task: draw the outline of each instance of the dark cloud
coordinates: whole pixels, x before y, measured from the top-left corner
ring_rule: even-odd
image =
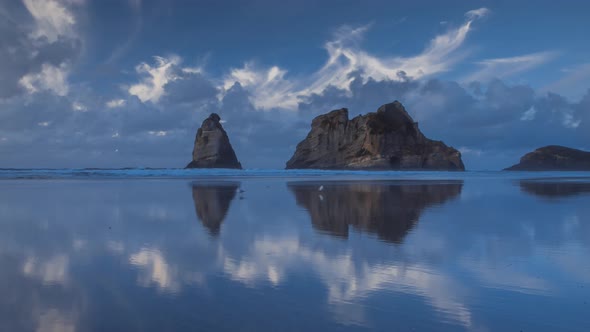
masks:
[[[159,103],[142,102],[134,96],[127,98],[123,107],[105,108],[106,98],[87,92],[74,90],[66,97],[43,93],[3,101],[0,117],[0,151],[7,157],[2,167],[75,167],[121,167],[126,166],[181,167],[189,160],[195,133],[204,118],[211,112],[219,113],[240,160],[247,168],[282,168],[300,140],[305,137],[313,117],[339,107],[348,107],[352,116],[376,110],[381,104],[395,100],[401,100],[428,137],[441,140],[463,150],[467,167],[471,169],[500,169],[513,163],[526,151],[548,144],[560,144],[580,148],[588,148],[590,92],[576,103],[556,94],[539,94],[530,86],[508,84],[498,80],[486,84],[474,83],[466,87],[452,81],[434,80],[376,81],[369,78],[365,83],[360,76],[354,77],[348,92],[330,86],[321,93],[308,96],[299,105],[298,110],[257,110],[250,101],[251,94],[238,83],[225,92],[221,101],[216,97],[221,94],[212,81],[200,74],[192,74],[166,85],[166,93]],[[83,95],[84,111],[74,111],[75,96]]]
[[[32,37],[35,26],[35,21],[23,4],[17,1],[10,1],[0,5],[0,99],[16,96],[25,92],[24,88],[19,85],[19,80],[24,76],[30,73],[36,73],[40,71],[43,64],[47,64],[58,67],[63,64],[71,65],[79,56],[82,50],[82,41],[74,36],[59,36],[55,41],[50,41],[45,37]]]

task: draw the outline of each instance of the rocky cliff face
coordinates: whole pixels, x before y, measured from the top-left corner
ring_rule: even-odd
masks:
[[[313,227],[317,230],[335,236],[347,238],[351,227],[357,231],[375,234],[382,240],[395,243],[401,243],[406,234],[412,229],[419,220],[423,210],[434,205],[440,205],[459,196],[462,190],[463,181],[430,182],[422,181],[392,182],[372,182],[368,181],[356,182],[308,182],[288,182],[288,187],[295,196],[297,204],[309,212]]]
[[[204,120],[196,135],[193,152],[193,160],[188,164],[186,168],[225,168],[240,169],[242,168],[231,145],[227,134],[220,123],[220,116],[213,112],[208,118]]]
[[[367,169],[460,170],[464,170],[460,152],[453,148],[446,146],[443,142],[431,140],[425,137],[400,102],[396,101],[382,106],[376,112],[360,115],[349,121],[347,108],[336,110],[317,117],[312,121],[311,130],[305,139],[297,145],[296,151],[286,165],[287,169],[309,168],[322,169]]]
[[[505,170],[522,171],[590,171],[590,152],[559,146],[547,146],[538,149],[525,155],[521,158],[519,163],[508,168]]]

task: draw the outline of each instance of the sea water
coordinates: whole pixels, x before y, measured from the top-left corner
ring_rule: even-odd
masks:
[[[590,173],[444,172],[336,172],[328,171],[127,169],[123,170],[80,169],[76,170],[0,170],[0,331],[459,331],[590,331]]]

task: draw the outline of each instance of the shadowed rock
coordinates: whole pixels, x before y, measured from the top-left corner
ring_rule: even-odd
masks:
[[[186,168],[223,168],[240,169],[242,168],[231,145],[227,134],[220,123],[220,116],[213,112],[208,118],[204,120],[196,135],[193,152],[193,158]]]
[[[590,171],[590,152],[570,148],[561,146],[546,146],[526,154],[521,158],[519,163],[510,167],[504,170],[519,171]]]
[[[332,235],[347,238],[349,233],[349,228],[353,227],[359,231],[374,233],[382,240],[395,243],[401,243],[404,237],[414,226],[418,221],[423,210],[430,206],[444,203],[451,199],[459,196],[463,185],[462,181],[431,182],[421,181],[389,182],[359,182],[294,182],[288,183],[288,187],[295,196],[297,204],[309,212],[312,224],[315,229]]]
[[[446,170],[464,170],[460,152],[440,141],[436,141],[426,138],[418,128],[418,124],[414,122],[400,102],[396,101],[382,106],[375,112],[357,116],[351,120],[348,119],[348,110],[344,108],[318,116],[312,121],[311,130],[305,139],[298,144],[295,153],[286,165],[287,169],[379,169]]]
[[[519,184],[522,191],[537,196],[547,198],[556,198],[580,195],[590,193],[590,183],[587,179],[578,181],[575,179],[549,179],[545,180],[541,179],[532,179],[528,180],[521,180]]]
[[[221,225],[225,218],[231,204],[235,196],[240,184],[237,182],[220,182],[216,183],[192,183],[192,195],[197,216],[202,223],[209,231],[213,235],[218,235],[220,230]]]

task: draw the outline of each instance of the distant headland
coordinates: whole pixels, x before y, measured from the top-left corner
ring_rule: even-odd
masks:
[[[552,145],[539,148],[531,152],[526,154],[521,158],[519,163],[510,167],[504,170],[517,171],[590,171],[590,152],[580,150],[556,145]]]

